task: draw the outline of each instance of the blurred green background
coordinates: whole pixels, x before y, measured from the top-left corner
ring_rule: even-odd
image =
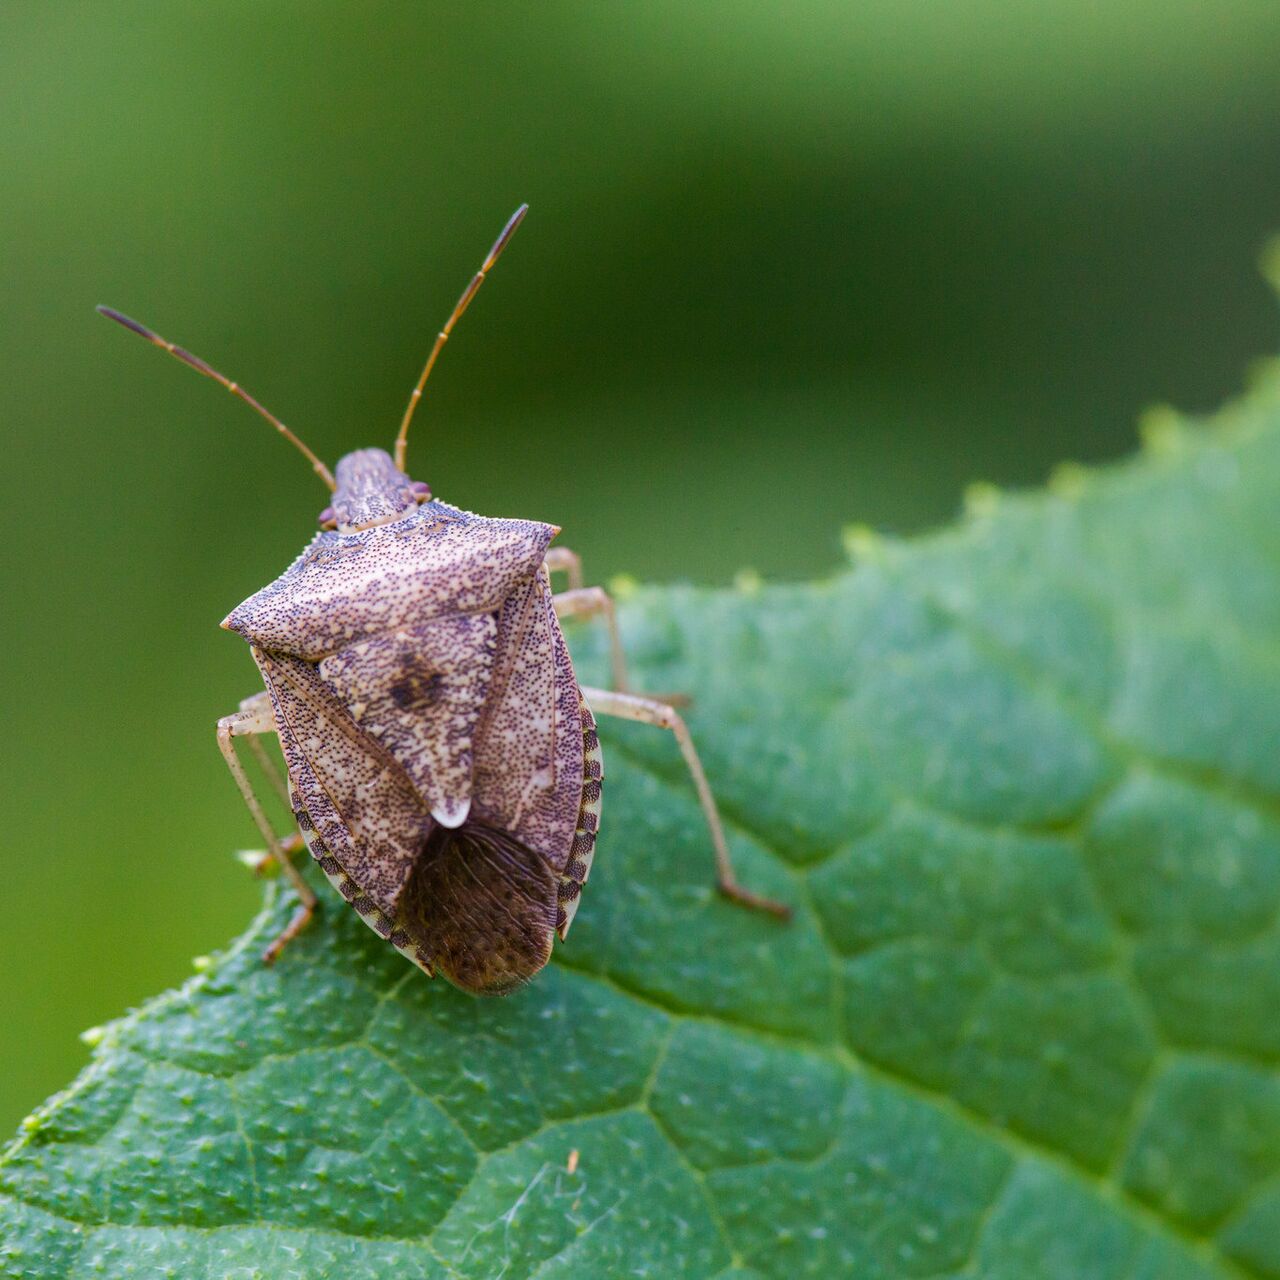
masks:
[[[839,526],[855,520],[906,533],[950,518],[969,479],[1032,484],[1058,459],[1102,460],[1130,449],[1136,412],[1155,399],[1206,409],[1237,388],[1247,361],[1274,348],[1273,305],[1254,263],[1280,212],[1280,8],[1270,2],[1190,0],[744,3],[338,4],[185,3],[7,4],[0,8],[0,283],[5,542],[3,929],[0,933],[0,1122],[6,1129],[85,1060],[76,1033],[185,976],[191,960],[241,928],[259,891],[229,854],[255,837],[215,749],[212,722],[258,686],[244,643],[216,629],[227,609],[281,571],[311,533],[325,494],[303,462],[241,405],[92,313],[97,301],[134,313],[244,383],[330,461],[352,446],[388,442],[435,330],[511,209],[528,199],[532,213],[441,362],[414,431],[411,468],[450,502],[559,522],[591,574],[725,582],[743,565],[782,578],[826,573],[840,561]]]

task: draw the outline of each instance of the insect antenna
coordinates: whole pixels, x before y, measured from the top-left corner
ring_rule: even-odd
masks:
[[[306,457],[317,474],[331,491],[336,491],[336,482],[329,468],[284,424],[266,409],[249,393],[200,358],[160,336],[140,323],[107,306],[100,305],[95,308],[99,313],[139,335],[202,374],[216,381],[247,404],[265,419]]]
[[[462,294],[443,328],[438,334],[421,375],[412,393],[395,441],[394,460],[398,469],[403,472],[409,426],[425,385],[439,354],[457,322],[463,314],[527,212],[528,206],[526,202],[516,210],[493,245],[483,263]]]

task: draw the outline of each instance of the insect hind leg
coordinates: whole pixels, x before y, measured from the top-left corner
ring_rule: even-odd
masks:
[[[255,824],[266,842],[268,859],[280,866],[291,881],[299,899],[299,905],[283,931],[268,947],[263,955],[263,963],[272,964],[288,942],[302,931],[312,918],[318,899],[288,855],[296,846],[293,840],[282,842],[273,829],[252,786],[236,748],[236,738],[248,737],[254,743],[259,735],[276,732],[269,701],[264,695],[261,699],[247,699],[240,711],[219,720],[217,726],[218,745]]]
[[[756,893],[738,884],[717,806],[689,731],[675,707],[655,699],[622,692],[583,688],[581,692],[595,712],[653,725],[673,732],[691,776],[710,832],[715,858],[718,890],[725,897],[748,908],[764,911],[782,920],[790,919],[791,909],[785,904]]]

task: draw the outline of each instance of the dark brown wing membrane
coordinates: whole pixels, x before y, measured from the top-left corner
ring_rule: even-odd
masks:
[[[418,941],[438,971],[459,988],[478,995],[503,995],[532,978],[548,961],[557,920],[557,877],[542,857],[507,833],[474,820],[456,829],[434,827],[399,898],[396,923]]]

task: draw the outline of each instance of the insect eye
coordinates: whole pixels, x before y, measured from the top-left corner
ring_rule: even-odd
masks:
[[[430,487],[426,482],[416,481],[412,481],[409,486],[410,490],[419,504],[429,501],[432,495]]]
[[[336,513],[332,507],[327,507],[319,513],[317,518],[319,526],[325,530],[333,530],[337,528],[337,524]]]

